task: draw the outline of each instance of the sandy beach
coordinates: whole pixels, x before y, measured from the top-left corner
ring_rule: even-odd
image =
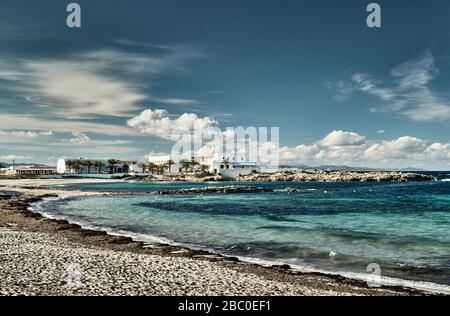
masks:
[[[304,273],[292,271],[286,267],[268,267],[242,262],[236,259],[201,251],[161,244],[145,244],[134,241],[130,237],[111,236],[103,232],[87,230],[66,221],[50,219],[28,211],[29,203],[38,201],[47,195],[60,196],[99,194],[103,193],[60,190],[49,190],[46,186],[50,184],[54,185],[101,180],[74,180],[0,180],[0,208],[0,295],[7,295],[428,295],[429,293],[407,288],[395,287],[369,287],[365,282],[342,277],[317,273]],[[17,197],[8,191],[21,192]]]

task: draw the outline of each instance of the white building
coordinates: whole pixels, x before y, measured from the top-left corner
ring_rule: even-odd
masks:
[[[0,169],[0,174],[6,175],[9,176],[49,176],[56,175],[58,170],[54,167],[39,166],[35,166],[29,165],[31,166],[15,167],[12,166],[8,168],[4,168]]]
[[[57,165],[57,173],[60,174],[114,174],[137,173],[142,172],[139,161],[131,159],[122,159],[118,160],[112,159],[93,159],[80,158],[76,159],[59,159]]]
[[[178,173],[182,172],[181,164],[180,161],[176,161],[172,159],[171,155],[159,155],[157,156],[149,156],[148,161],[150,163],[152,163],[158,166],[164,165],[168,165],[171,162],[170,171],[168,167],[166,171],[166,172],[171,173]]]
[[[220,157],[216,156],[195,156],[190,159],[201,165],[205,165],[208,166],[208,171],[213,174],[219,174],[226,178],[235,178],[241,175],[246,175],[256,171],[260,171],[261,167],[258,163],[246,161],[243,156],[238,158],[234,157],[230,158],[226,157]],[[158,156],[149,156],[149,162],[158,165],[168,164],[169,160],[175,163],[171,166],[171,173],[180,173],[184,171],[182,167],[181,160],[176,161],[169,155]]]

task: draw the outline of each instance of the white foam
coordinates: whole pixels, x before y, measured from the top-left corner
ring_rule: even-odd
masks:
[[[378,276],[371,274],[340,271],[329,271],[315,268],[311,266],[295,264],[290,264],[289,262],[283,261],[268,260],[256,258],[237,256],[242,261],[260,265],[267,267],[274,265],[289,264],[293,271],[312,273],[320,273],[330,275],[335,275],[342,276],[349,279],[358,280],[366,282],[374,287],[377,285],[386,286],[396,286],[426,291],[450,295],[450,286],[438,284],[430,282],[406,280],[397,278],[382,276]]]

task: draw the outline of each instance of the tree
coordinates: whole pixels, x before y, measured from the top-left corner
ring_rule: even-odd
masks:
[[[165,164],[160,164],[162,165],[158,165],[156,168],[159,175],[164,175],[165,172],[167,168],[167,165]]]
[[[93,162],[89,160],[85,160],[87,161],[83,161],[82,164],[83,165],[87,167],[88,169],[88,174],[92,173],[91,172],[91,167],[93,166]]]
[[[114,159],[112,159],[108,160],[109,167],[110,173],[110,174],[114,174],[115,172],[115,166],[119,163],[118,161]]]
[[[171,173],[171,169],[172,165],[175,165],[175,162],[174,161],[170,159],[166,164],[168,168],[169,173]]]
[[[74,166],[74,161],[72,160],[67,160],[66,163],[66,168],[68,169],[68,173],[71,173],[72,169]]]
[[[150,174],[151,172],[152,176],[157,169],[157,165],[154,163],[150,162],[147,164],[147,168]]]
[[[191,161],[183,159],[183,160],[180,161],[181,167],[183,171],[184,168],[185,172],[188,172],[191,166]]]
[[[95,167],[98,173],[101,174],[102,174],[103,166],[104,168],[104,163],[101,161],[99,160],[95,162]]]
[[[145,173],[147,169],[147,164],[146,163],[142,163],[140,164],[139,165],[139,166],[142,170],[143,173]]]
[[[190,168],[191,172],[194,172],[196,167],[200,165],[201,164],[197,162],[194,157],[192,157],[190,163]]]
[[[229,169],[230,163],[228,158],[225,159],[224,157],[222,164],[224,169]]]
[[[201,166],[200,164],[200,169],[201,173],[205,174],[208,173],[209,173],[209,166],[202,164]]]
[[[73,163],[73,167],[77,173],[79,173],[81,169],[81,161],[79,160],[74,160]]]
[[[123,169],[123,173],[129,173],[130,169],[130,166],[129,165],[125,163],[122,168]]]

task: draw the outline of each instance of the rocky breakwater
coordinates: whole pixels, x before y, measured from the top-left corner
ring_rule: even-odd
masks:
[[[179,189],[159,191],[153,192],[154,194],[159,195],[174,195],[178,194],[182,195],[193,194],[230,194],[257,193],[261,193],[274,192],[274,190],[269,188],[248,186],[221,186],[219,187],[209,187],[199,188]]]
[[[250,182],[401,182],[424,181],[436,181],[437,179],[433,176],[416,173],[409,173],[385,171],[335,171],[313,170],[308,170],[306,171],[291,171],[271,173],[254,173],[236,178],[235,181]]]

